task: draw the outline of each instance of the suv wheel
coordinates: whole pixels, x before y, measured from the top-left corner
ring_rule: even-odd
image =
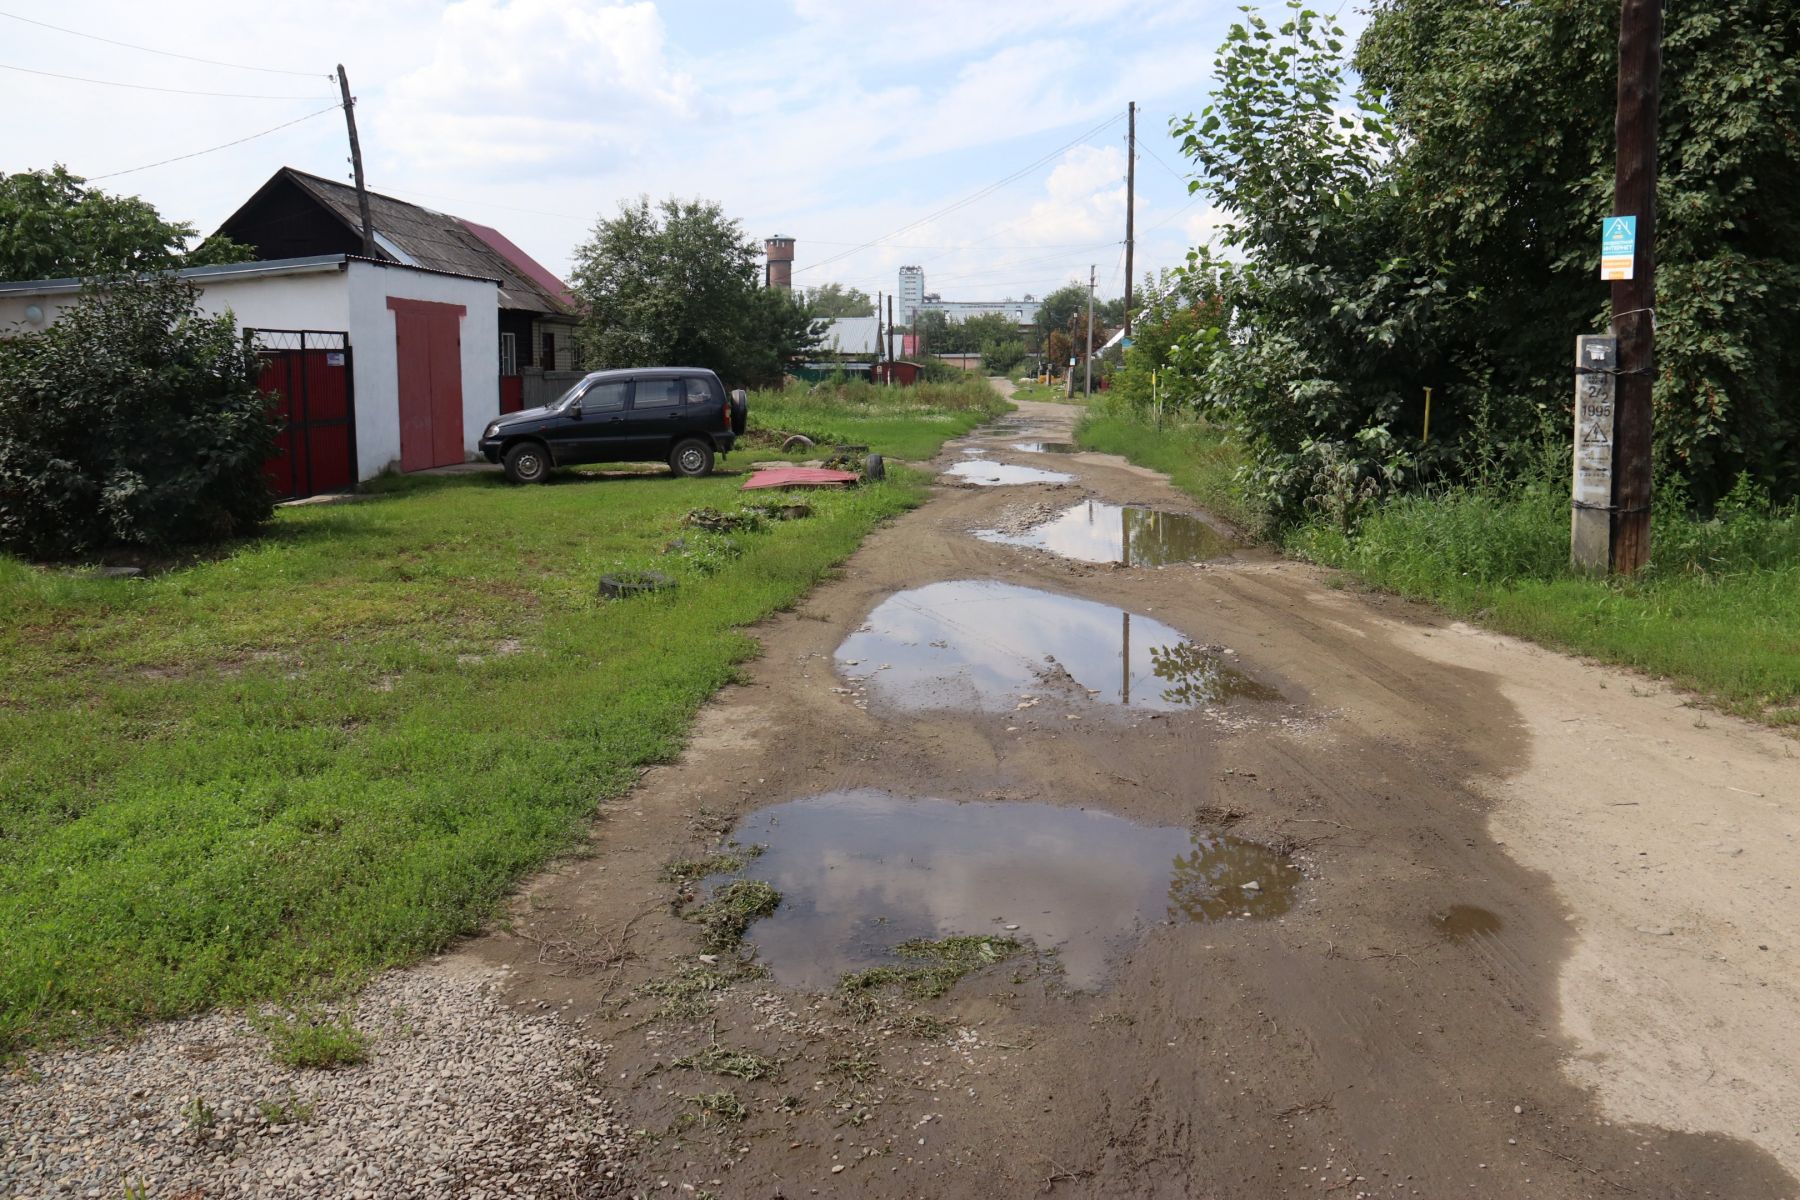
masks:
[[[551,465],[547,452],[543,444],[527,441],[515,444],[506,451],[504,458],[504,468],[506,477],[510,482],[524,484],[546,482]]]
[[[675,474],[686,477],[699,477],[709,475],[714,468],[714,451],[711,445],[699,439],[688,439],[676,444],[670,458],[670,464]]]

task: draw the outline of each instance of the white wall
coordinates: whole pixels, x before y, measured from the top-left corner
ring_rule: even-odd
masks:
[[[335,331],[347,331],[348,311],[346,281],[342,270],[335,264],[314,271],[236,278],[200,279],[199,309],[213,315],[231,311],[239,328]]]
[[[354,356],[359,476],[366,479],[400,460],[395,315],[386,305],[389,297],[463,305],[466,310],[460,327],[465,455],[473,457],[483,428],[498,412],[498,287],[492,282],[431,274],[395,266],[352,261],[349,265],[349,325]]]

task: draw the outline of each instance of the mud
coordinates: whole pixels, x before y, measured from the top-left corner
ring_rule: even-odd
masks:
[[[685,753],[596,815],[588,852],[533,880],[496,929],[461,953],[508,969],[514,1003],[554,1006],[610,1047],[608,1100],[639,1134],[628,1194],[751,1197],[1530,1197],[1795,1198],[1800,1108],[1789,1093],[1800,1015],[1790,832],[1800,825],[1779,740],[1713,715],[1702,731],[1673,698],[1623,676],[1458,627],[1427,611],[1330,586],[1322,572],[1252,554],[1149,571],[1080,562],[975,539],[1031,490],[943,486],[928,504],[879,531],[802,605],[755,628],[763,653],[702,710]],[[1102,641],[1096,677],[1071,653],[1080,693],[1034,689],[1031,708],[889,704],[875,654],[864,682],[840,678],[838,652],[897,594],[967,580],[1034,589],[1155,622],[1284,699],[1144,710],[1084,694],[1119,691],[1120,641]],[[1148,901],[1109,890],[1080,905],[1056,885],[1082,878],[1125,890],[1126,871],[1085,869],[1105,840],[1044,820],[1057,870],[981,873],[908,846],[945,812],[883,825],[861,857],[757,825],[814,797],[871,794],[981,814],[1011,805],[1019,843],[1033,839],[1029,814],[1049,811],[1277,847],[1301,875],[1288,910],[1264,919],[1167,920],[1122,918]],[[1023,954],[976,970],[941,995],[848,997],[825,984],[792,984],[773,916],[753,928],[741,958],[705,951],[666,866],[749,834],[771,845],[746,871],[794,870],[795,912],[826,923],[793,941],[800,959],[884,955],[894,944],[862,919],[1017,933],[1074,947],[1083,920],[1104,931],[1092,988]],[[1109,503],[1192,511],[1161,477],[1101,455],[1061,459],[1085,494]],[[946,448],[940,467],[976,447],[1003,461],[1019,440],[1068,441],[1075,408],[1027,403],[1012,424]],[[691,1068],[712,1047],[773,1064],[753,1081]],[[884,876],[906,880],[907,898],[843,898],[821,881],[844,871],[852,891]],[[1460,941],[1441,927],[1459,905],[1496,918]],[[1713,822],[1700,837],[1750,850],[1696,853],[1693,813]],[[998,642],[1021,623],[1001,611],[979,633]],[[936,834],[995,845],[951,824]]]
[[[1034,548],[1081,561],[1139,567],[1153,567],[1229,556],[1236,547],[1233,541],[1198,517],[1088,499],[1023,532],[1011,533],[998,529],[974,531],[977,537],[1000,543]]]
[[[959,802],[859,790],[791,801],[755,811],[735,828],[732,840],[761,852],[733,876],[766,881],[781,894],[780,907],[748,929],[756,958],[782,986],[829,990],[847,973],[894,962],[894,948],[905,940],[993,934],[1022,941],[1051,956],[1069,988],[1092,989],[1104,984],[1111,955],[1157,924],[1275,917],[1291,909],[1302,874],[1271,848],[1227,834],[1142,825],[1102,811],[1025,802]]]

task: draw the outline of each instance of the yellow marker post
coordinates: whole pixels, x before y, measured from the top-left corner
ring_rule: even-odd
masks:
[[[1425,395],[1424,418],[1422,440],[1423,444],[1428,444],[1432,391],[1432,387],[1427,387],[1423,389]]]

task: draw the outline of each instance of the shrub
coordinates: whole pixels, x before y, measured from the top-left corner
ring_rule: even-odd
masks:
[[[253,361],[230,316],[209,317],[197,309],[195,289],[171,276],[114,280],[88,289],[48,330],[0,340],[0,548],[31,557],[57,559],[116,544],[159,548],[242,535],[270,517],[273,500],[262,469],[274,446],[268,399],[254,386]]]

